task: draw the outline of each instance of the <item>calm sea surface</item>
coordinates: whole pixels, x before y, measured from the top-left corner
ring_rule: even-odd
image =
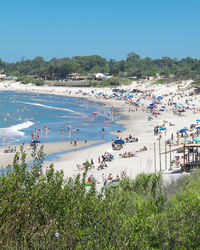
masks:
[[[42,142],[49,142],[70,141],[78,138],[78,140],[99,140],[104,139],[109,141],[116,137],[111,135],[110,132],[124,129],[119,125],[114,122],[120,118],[114,116],[110,110],[96,103],[86,101],[85,99],[50,95],[28,93],[8,92],[0,92],[0,146],[7,145],[24,143],[30,143],[31,139],[39,136],[39,140]],[[105,120],[105,116],[110,117],[109,121]],[[104,126],[104,133],[102,130]],[[71,125],[71,131],[69,128]]]

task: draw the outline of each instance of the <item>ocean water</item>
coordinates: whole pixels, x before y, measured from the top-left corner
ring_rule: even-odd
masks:
[[[108,142],[116,137],[109,133],[112,131],[123,130],[121,126],[115,122],[121,118],[119,117],[114,117],[111,110],[96,103],[87,101],[81,98],[66,97],[60,96],[40,94],[4,91],[0,93],[0,146],[12,145],[13,144],[30,143],[31,139],[39,136],[39,140],[42,142],[49,142],[70,141],[78,138],[78,140],[99,140],[104,139]],[[104,118],[107,116],[111,117],[109,121]],[[101,131],[104,126],[104,132]],[[69,126],[71,126],[71,130],[69,130]]]

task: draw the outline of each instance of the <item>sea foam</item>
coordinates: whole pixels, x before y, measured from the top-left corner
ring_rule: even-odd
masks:
[[[0,136],[2,136],[4,131],[5,135],[5,138],[14,139],[18,139],[24,137],[25,133],[20,130],[22,130],[29,127],[33,125],[34,123],[30,121],[26,121],[26,122],[11,126],[11,127],[4,128],[0,128]]]
[[[65,112],[70,112],[74,114],[81,115],[81,113],[77,112],[74,111],[66,108],[58,107],[50,106],[38,103],[33,103],[25,102],[17,101],[17,102],[29,105],[37,106],[49,109],[60,110],[67,111]]]

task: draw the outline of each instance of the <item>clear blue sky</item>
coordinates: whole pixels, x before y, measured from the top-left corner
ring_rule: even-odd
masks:
[[[20,60],[23,56],[26,59],[31,59],[37,56],[42,56],[47,60],[53,58],[70,57],[78,55],[87,55],[98,54],[108,59],[113,58],[117,60],[126,58],[127,54],[132,51],[144,57],[160,58],[166,56],[181,58],[188,56],[195,58],[200,58],[200,0],[0,0],[0,58],[10,62]]]

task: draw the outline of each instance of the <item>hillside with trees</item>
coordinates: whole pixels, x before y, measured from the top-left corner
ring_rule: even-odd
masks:
[[[108,60],[98,55],[84,56],[76,56],[71,58],[67,57],[58,59],[53,57],[50,61],[45,61],[44,58],[39,56],[31,60],[26,60],[23,58],[22,60],[15,63],[7,63],[1,60],[0,61],[0,71],[4,71],[7,75],[20,76],[33,75],[37,75],[42,78],[50,80],[59,79],[65,79],[67,75],[72,73],[77,72],[81,74],[86,75],[98,72],[107,73],[116,76],[129,77],[133,77],[142,78],[148,76],[154,76],[158,74],[168,77],[172,75],[179,78],[200,78],[200,60],[187,57],[180,60],[173,58],[167,57],[163,57],[160,59],[152,59],[148,57],[142,58],[134,52],[128,54],[126,59],[117,61],[113,59]]]

